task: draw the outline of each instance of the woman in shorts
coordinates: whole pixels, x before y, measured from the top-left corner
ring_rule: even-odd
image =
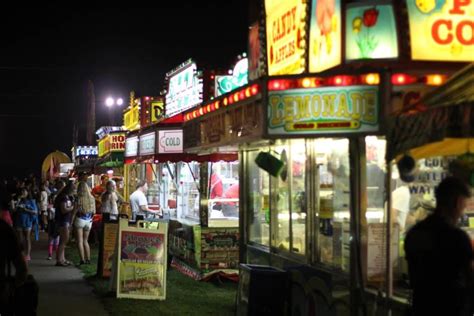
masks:
[[[34,223],[38,213],[38,209],[35,200],[30,192],[26,188],[22,188],[18,193],[19,199],[16,205],[15,227],[17,232],[18,237],[20,242],[23,246],[25,258],[26,262],[31,260],[30,253],[31,255],[31,231]]]
[[[92,218],[96,210],[95,207],[95,199],[89,187],[85,181],[81,181],[78,186],[77,193],[76,213],[74,223],[74,228],[78,250],[80,255],[80,261],[79,265],[86,264],[90,264],[90,247],[88,241],[89,235],[92,225]]]
[[[58,228],[60,236],[60,241],[58,250],[57,261],[56,266],[67,266],[71,265],[71,262],[65,259],[65,248],[69,240],[71,220],[72,220],[72,213],[74,209],[74,184],[70,181],[58,194],[55,200],[54,207],[55,205],[55,223]]]

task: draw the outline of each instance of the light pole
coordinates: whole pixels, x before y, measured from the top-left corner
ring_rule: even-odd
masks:
[[[110,96],[108,97],[107,97],[105,101],[105,105],[109,108],[108,115],[109,113],[109,122],[110,126],[113,126],[113,113],[112,113],[114,105],[119,107],[122,106],[124,102],[123,99],[124,98],[115,98]]]

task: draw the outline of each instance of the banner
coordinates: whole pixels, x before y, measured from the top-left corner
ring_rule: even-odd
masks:
[[[309,72],[316,73],[335,67],[341,63],[341,5],[340,0],[312,0],[310,33],[309,54]]]
[[[102,260],[102,276],[107,278],[111,276],[112,270],[113,258],[116,245],[118,230],[118,223],[104,223],[103,241]]]
[[[152,229],[128,227],[128,221],[120,221],[118,263],[117,298],[153,299],[164,300],[166,297],[166,280],[167,258],[167,237],[168,223],[160,222],[157,229]]]
[[[304,17],[306,9],[306,3],[300,0],[265,0],[266,18],[267,48],[268,71],[269,75],[298,74],[303,72],[305,68],[305,37],[303,36],[306,26],[306,20]]]
[[[346,86],[344,87],[332,87],[275,91],[269,92],[268,115],[268,134],[273,135],[297,135],[373,132],[379,130],[379,113],[378,86]]]
[[[413,60],[449,61],[474,61],[474,0],[407,0],[407,5],[409,18],[410,34],[411,52]]]

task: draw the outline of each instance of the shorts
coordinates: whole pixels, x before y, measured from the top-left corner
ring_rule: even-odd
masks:
[[[26,230],[31,229],[33,225],[34,220],[33,216],[28,213],[24,212],[19,213],[21,214],[17,214],[15,222],[15,226],[16,228],[20,228]]]
[[[91,230],[92,224],[92,219],[85,220],[80,218],[76,218],[74,223],[74,227],[78,229]]]

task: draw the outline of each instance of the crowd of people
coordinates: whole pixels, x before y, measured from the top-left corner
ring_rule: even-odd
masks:
[[[40,182],[32,175],[22,180],[16,178],[2,180],[0,184],[0,218],[13,228],[21,246],[25,262],[31,261],[31,248],[32,240],[39,238],[40,232],[46,233],[48,237],[47,261],[56,258],[56,266],[68,266],[74,263],[65,258],[65,248],[71,238],[75,239],[80,256],[80,261],[76,265],[90,264],[90,250],[89,241],[90,237],[93,242],[97,242],[99,225],[93,225],[94,214],[109,213],[111,218],[118,217],[120,204],[124,201],[116,191],[116,183],[105,175],[101,175],[101,182],[93,188],[87,184],[88,175],[83,173],[78,175],[77,179],[64,181],[60,179]]]

